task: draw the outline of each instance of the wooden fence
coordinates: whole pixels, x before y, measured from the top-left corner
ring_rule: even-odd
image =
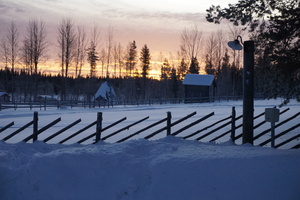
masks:
[[[107,107],[112,107],[116,105],[142,105],[165,104],[180,104],[185,102],[185,100],[189,101],[189,99],[179,98],[153,98],[151,99],[146,99],[128,100],[124,99],[117,102],[111,102],[102,100],[102,101],[93,100],[87,101],[89,100],[70,100],[66,101],[56,100],[43,99],[36,101],[14,101],[8,102],[0,101],[0,111],[6,109],[14,109],[14,110],[27,108],[25,109],[35,109],[46,110],[50,108],[56,108],[58,109],[67,107],[69,108],[80,107],[84,108]],[[232,100],[237,101],[243,98],[240,96],[219,96],[213,98],[212,101],[226,101]],[[191,97],[190,101],[195,103],[208,102],[208,98],[200,98],[196,99]]]
[[[147,134],[142,138],[149,139],[163,133],[167,136],[173,136],[180,137],[184,139],[190,139],[207,142],[207,141],[212,142],[225,141],[230,139],[234,142],[238,144],[243,134],[241,130],[242,124],[242,115],[236,115],[235,107],[232,107],[231,115],[223,119],[215,121],[214,123],[201,123],[214,116],[214,112],[212,112],[200,117],[196,116],[196,112],[191,113],[173,122],[171,112],[167,112],[167,116],[160,120],[146,126],[116,141],[118,143],[134,138],[142,133]],[[118,120],[103,128],[103,113],[99,112],[98,111],[96,120],[58,142],[58,143],[63,144],[80,134],[86,136],[76,142],[80,144],[92,140],[90,143],[96,143],[101,140],[104,141],[149,119],[149,116],[118,129],[117,126],[128,119],[125,117]],[[274,148],[284,148],[285,145],[289,144],[291,148],[300,148],[300,143],[298,140],[300,136],[300,133],[287,134],[300,127],[299,119],[298,121],[297,118],[300,114],[299,112],[291,116],[285,117],[280,117],[284,120],[276,124],[275,128],[278,128],[289,122],[293,124],[292,126],[276,134],[275,138],[277,143]],[[38,112],[34,112],[33,116],[33,120],[24,125],[13,132],[0,139],[4,141],[9,141],[10,139],[26,129],[28,131],[30,126],[32,126],[32,134],[23,139],[24,142],[37,141],[40,135],[48,129],[54,126],[61,121],[60,117],[51,122],[42,128],[38,128],[39,117],[38,116]],[[258,128],[265,124],[266,122],[264,118],[265,113],[263,112],[253,117],[256,122],[253,128],[255,132],[254,137],[254,145],[267,146],[270,144],[271,140],[270,136],[271,128],[268,128],[262,131]],[[78,119],[65,127],[42,140],[42,141],[46,143],[73,127],[80,123],[82,119]],[[0,128],[0,134],[14,126],[14,121]],[[94,130],[92,134],[88,134],[84,131],[94,127]],[[289,108],[281,111],[280,115],[288,112]],[[189,134],[183,134],[185,130],[189,130]],[[194,121],[185,123],[188,119]],[[118,130],[111,130],[112,127]],[[155,128],[158,130],[150,131]],[[195,125],[198,130],[195,131]],[[284,140],[281,138],[285,136]]]

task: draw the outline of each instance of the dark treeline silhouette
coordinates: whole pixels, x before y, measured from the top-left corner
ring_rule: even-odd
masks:
[[[141,76],[109,78],[110,77],[80,77],[76,78],[70,77],[63,77],[60,75],[43,74],[39,73],[35,75],[31,75],[22,70],[13,72],[8,69],[4,70],[0,70],[0,91],[5,91],[10,94],[14,93],[14,99],[10,99],[13,101],[24,102],[38,101],[41,96],[48,96],[46,97],[53,100],[76,101],[85,101],[89,102],[94,100],[94,96],[97,91],[103,82],[108,81],[113,87],[117,95],[118,103],[135,104],[139,102],[147,104],[152,100],[160,101],[178,102],[182,102],[184,95],[184,87],[181,80],[176,72],[175,68],[172,68],[170,73],[163,75],[163,78],[159,80],[158,79],[146,78]],[[215,80],[220,82],[218,92],[215,99],[222,98],[236,98],[241,95],[242,90],[241,85],[241,70],[237,70],[232,67],[223,67],[222,69],[223,73]],[[61,99],[62,92],[65,96]],[[38,81],[38,86],[34,83]]]
[[[126,77],[120,78],[98,77],[100,78],[92,77],[80,77],[76,78],[70,77],[63,77],[59,75],[50,75],[38,74],[33,76],[23,71],[14,71],[13,74],[11,70],[8,69],[4,70],[0,70],[0,91],[6,91],[10,94],[14,93],[14,101],[26,102],[38,100],[39,96],[47,95],[49,99],[57,100],[61,98],[61,93],[65,93],[64,100],[71,101],[92,101],[98,89],[104,81],[108,81],[114,88],[117,94],[117,97],[120,102],[135,103],[135,101],[141,101],[147,103],[148,100],[155,99],[177,98],[182,96],[183,89],[181,85],[181,81],[175,78],[162,81],[154,79],[139,77]],[[34,79],[38,79],[38,87],[35,86]],[[38,93],[37,97],[34,96]]]

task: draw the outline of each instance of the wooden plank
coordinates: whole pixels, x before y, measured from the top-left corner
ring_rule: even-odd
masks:
[[[59,142],[61,144],[76,136],[77,135],[93,126],[96,125],[97,121],[95,121],[85,127],[76,132],[68,137]]]
[[[6,141],[12,137],[25,129],[33,124],[33,121],[32,121],[28,123],[14,132],[4,138],[3,141]]]
[[[231,122],[232,121],[228,122],[227,123],[220,126],[216,128],[201,136],[195,139],[195,140],[199,140],[198,141],[210,135],[220,129],[226,126],[227,124],[228,126]],[[241,114],[240,116],[236,118],[236,120],[240,119],[242,116]]]
[[[140,133],[145,131],[153,127],[166,121],[168,119],[166,118],[163,119],[148,126],[128,136],[116,142],[118,143],[123,142],[134,136],[139,134]]]
[[[112,133],[102,138],[101,140],[105,140],[117,134],[118,134],[118,133],[130,128],[135,125],[140,123],[148,119],[149,117],[150,116],[146,117],[142,119],[127,126],[122,128],[123,129],[119,129],[119,130]]]
[[[43,132],[54,125],[61,121],[61,118],[60,117],[58,118],[42,128],[41,129],[37,131],[37,135]],[[33,134],[29,136],[22,141],[27,142],[31,139],[33,139],[34,135],[35,134]]]
[[[69,125],[62,129],[50,136],[43,140],[43,142],[47,142],[60,134],[64,132],[75,125],[81,122],[81,119],[79,119]]]
[[[191,134],[184,137],[183,138],[183,139],[187,139],[205,130],[207,130],[207,129],[212,127],[218,124],[231,118],[231,116],[227,117],[212,124],[203,128],[204,129],[201,129]]]
[[[286,119],[286,120],[283,121],[275,125],[275,129],[276,128],[284,124],[300,115],[300,112],[297,113],[291,117]],[[271,128],[270,128],[266,130],[257,135],[253,138],[255,140],[271,131]]]
[[[0,129],[0,133],[12,126],[14,125],[14,122],[12,122],[8,124]]]
[[[262,125],[266,123],[266,122],[264,119],[263,121],[254,126],[253,129],[255,129]],[[288,111],[290,108],[288,108],[280,112],[280,115]],[[242,137],[242,133],[240,134],[234,138],[236,139],[234,140],[238,139]],[[260,114],[253,119],[255,119],[265,114],[265,112],[264,112]],[[239,127],[240,127],[243,125],[241,124]]]
[[[280,133],[275,135],[274,139],[276,139],[295,129],[299,127],[300,126],[300,122],[299,124],[294,125],[296,126],[291,127],[288,129]],[[270,142],[271,142],[271,138],[268,139],[260,144],[259,145],[259,146],[263,146]]]
[[[118,124],[127,119],[126,117],[123,118],[109,125],[101,130],[101,132],[105,132],[103,131],[107,130],[112,127]],[[96,136],[96,132],[78,141],[77,143],[79,143],[79,144],[95,136]]]
[[[171,134],[174,136],[175,136],[180,133],[189,128],[201,122],[214,115],[214,112],[211,113],[203,117],[198,120],[197,120],[190,124],[185,126],[185,127],[182,128]]]
[[[195,112],[192,113],[172,123],[171,123],[170,127],[171,125],[171,127],[176,125],[185,120],[191,117],[197,113]],[[154,136],[165,130],[167,130],[167,126],[165,127],[164,127],[160,129],[145,137],[144,139],[149,139]]]
[[[280,144],[275,145],[275,148],[277,148],[292,141],[295,140],[300,137],[300,134],[298,134],[294,136],[285,141],[280,143]],[[294,148],[293,146],[292,148]]]

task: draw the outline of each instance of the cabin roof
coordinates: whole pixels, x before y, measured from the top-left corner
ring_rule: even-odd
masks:
[[[192,74],[186,74],[185,78],[184,79],[182,84],[184,85],[188,85],[203,86],[211,86],[214,80],[214,76],[212,75],[208,75]]]

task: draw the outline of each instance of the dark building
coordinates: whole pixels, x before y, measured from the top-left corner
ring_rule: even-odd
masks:
[[[185,91],[184,102],[187,103],[195,103],[206,102],[210,102],[214,100],[214,76],[212,75],[208,75],[190,74],[186,74],[182,84],[184,85]]]
[[[5,92],[0,92],[0,101],[9,102],[10,100],[10,95],[9,95]]]

